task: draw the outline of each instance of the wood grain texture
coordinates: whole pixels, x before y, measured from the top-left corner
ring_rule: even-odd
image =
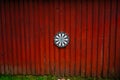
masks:
[[[120,22],[120,0],[107,0],[103,1],[99,0],[94,0],[92,1],[88,0],[72,1],[74,0],[66,1],[58,0],[50,1],[52,0],[44,1],[46,0],[39,1],[35,0],[35,1],[30,0],[28,1],[24,0],[18,1],[7,1],[2,0],[0,3],[0,74],[27,74],[40,75],[51,74],[61,76],[68,76],[79,75],[84,77],[89,76],[100,77],[98,76],[107,77],[120,77],[120,68],[119,70],[120,64],[119,62],[120,58],[120,28],[119,30]],[[54,43],[54,37],[57,33],[62,31],[68,34],[70,38],[70,43],[64,48],[58,48]]]

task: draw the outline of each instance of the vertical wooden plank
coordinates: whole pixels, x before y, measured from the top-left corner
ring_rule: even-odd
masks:
[[[97,40],[98,38],[98,43],[96,44],[98,44],[97,48],[98,46],[97,53],[98,53],[97,58],[98,60],[96,66],[97,64],[97,76],[100,76],[102,73],[103,59],[103,54],[104,50],[103,52],[104,45],[103,40],[103,33],[104,29],[103,31],[104,27],[104,1],[100,1],[99,3],[99,7],[98,11],[99,9],[98,14],[99,12],[98,17],[98,33]]]
[[[54,23],[55,27],[55,33],[56,35],[59,31],[60,23],[59,18],[60,20],[59,15],[60,10],[59,6],[60,8],[59,1],[54,1],[54,5],[55,13],[55,23],[54,21],[55,25]],[[59,64],[60,58],[60,54],[59,49],[56,45],[55,47],[55,75],[58,75],[60,72],[60,62]]]
[[[50,29],[49,22],[49,13],[48,15],[49,11],[48,13],[49,9],[49,2],[48,1],[44,1],[44,23],[45,27],[44,25],[45,31],[45,54],[46,58],[45,62],[46,64],[45,63],[46,68],[45,71],[46,69],[46,74],[49,74],[49,36],[50,38],[49,33],[49,27]]]
[[[12,40],[12,18],[13,18],[11,14],[11,5],[10,7],[11,2],[8,2],[6,6],[8,6],[5,8],[9,9],[7,11],[6,17],[8,18],[6,19],[10,21],[7,21],[8,27],[5,29],[7,29],[7,33],[8,37],[7,36],[8,40],[7,38],[8,44],[8,52],[9,66],[9,74],[13,74],[13,68],[14,70],[13,65],[13,52],[12,43],[13,45]]]
[[[30,29],[31,29],[30,24],[30,15],[27,13],[30,12],[29,6],[29,2],[25,1],[24,0],[23,6],[24,4],[24,10],[23,8],[24,12],[24,19],[23,17],[24,21],[23,19],[24,23],[24,38],[25,44],[24,42],[25,46],[25,62],[24,60],[25,63],[23,68],[26,72],[26,74],[31,74],[32,73],[31,70],[32,72],[31,66],[32,68],[31,64],[32,64],[31,58],[30,55],[31,57],[31,52],[30,43],[31,37],[30,32],[31,34]],[[33,55],[32,57],[34,57]]]
[[[6,73],[6,68],[5,65],[6,67],[5,62],[5,51],[6,53],[5,47],[5,43],[4,45],[5,41],[5,37],[4,39],[5,36],[4,31],[4,27],[2,28],[3,34],[2,33],[3,41],[3,59],[4,63],[3,61],[4,66],[4,70],[3,73]],[[2,14],[1,12],[2,18],[1,16],[2,22],[2,26],[5,26],[5,5],[4,7],[5,4],[3,0],[2,10]]]
[[[9,12],[9,6],[8,8],[9,4],[5,2],[5,14],[4,12],[5,16],[5,29],[4,27],[5,31],[6,36],[5,34],[6,38],[6,53],[7,51],[6,56],[6,65],[8,68],[6,72],[6,74],[10,74],[9,73],[10,68],[9,70],[10,67],[10,63],[9,65],[10,61],[9,63],[9,57],[11,56],[8,56],[12,53],[9,52],[9,48],[10,44],[9,46],[10,40],[9,33],[10,35],[9,31],[10,23],[9,24],[10,20],[9,22],[10,19],[9,14],[8,10]]]
[[[39,2],[38,9],[38,13],[39,17],[38,15],[39,28],[39,45],[38,43],[39,47],[38,50],[39,48],[39,57],[38,55],[39,59],[39,67],[40,71],[39,74],[41,74],[41,48],[40,50],[41,40],[40,29],[41,29],[40,26],[41,26],[40,21],[40,15],[41,11],[40,10],[40,5],[39,7],[40,3],[40,0]]]
[[[6,62],[5,57],[6,53],[5,44],[5,35],[4,37],[5,33],[4,35],[5,32],[4,27],[2,28],[3,34],[3,44],[4,54],[3,52],[4,56],[3,54],[4,62],[4,73],[6,73],[6,66],[5,68],[6,64],[5,66]],[[1,12],[3,13],[1,13],[2,17],[1,20],[2,18],[2,26],[6,26],[5,25],[5,4],[3,0],[2,8]]]
[[[45,15],[46,17],[45,12],[45,2],[47,2],[43,0],[43,14],[42,21],[43,19],[44,32],[43,31],[44,37],[43,35],[44,45],[43,43],[44,47],[44,55],[43,53],[44,57],[44,68],[45,66],[44,70],[44,74],[46,74],[47,71],[45,70],[47,69],[46,62],[46,48],[45,50],[46,46],[46,42],[45,37],[46,37],[46,33],[45,20]]]
[[[47,57],[46,44],[46,33],[47,35],[46,31],[47,33],[46,28],[47,30],[46,24],[46,20],[45,22],[46,18],[45,20],[46,16],[46,12],[45,14],[46,8],[45,9],[46,4],[45,6],[46,2],[47,1],[43,1],[43,19],[44,31],[44,64],[45,68],[44,71],[45,73],[43,74],[47,74],[47,69],[49,68],[45,65],[47,65]]]
[[[0,7],[0,75],[2,71],[2,60],[3,62],[2,55],[2,49],[3,51],[2,46],[2,32],[1,28],[2,30],[1,26],[2,27],[1,23],[2,25],[1,14],[1,6]],[[3,5],[1,3],[0,3],[0,5]]]
[[[28,49],[27,44],[28,40],[27,42],[27,36],[26,36],[28,33],[26,27],[27,29],[26,20],[27,19],[26,16],[27,18],[26,13],[27,15],[26,10],[26,1],[23,1],[23,27],[24,31],[23,29],[24,33],[23,36],[24,34],[23,40],[24,38],[24,47],[25,45],[24,49],[25,47],[24,52],[25,50],[24,54],[24,58],[22,59],[24,59],[23,64],[23,73],[21,74],[26,74],[27,72],[27,63],[28,65],[27,60],[27,55]],[[29,69],[29,68],[28,67],[28,69]]]
[[[75,30],[74,36],[74,40],[75,38],[74,43],[75,47],[73,48],[75,49],[74,51],[75,55],[74,53],[75,56],[75,60],[74,58],[75,61],[74,66],[74,76],[76,74],[76,70],[77,60],[76,62],[77,57],[76,54],[77,56],[77,51],[76,47],[77,45],[77,41],[75,41],[79,38],[76,37],[77,31],[77,1],[75,1],[74,4],[74,10],[75,18],[75,22],[74,23],[75,27],[73,28],[75,28],[74,32]]]
[[[40,5],[41,1],[39,1],[38,4],[38,17],[37,15],[38,19],[39,27],[38,26],[39,30],[39,45],[38,43],[39,47],[38,50],[39,48],[39,54],[38,59],[39,57],[38,61],[39,59],[39,70],[40,72],[39,73],[40,75],[42,70],[41,69],[42,62],[41,64],[41,30],[40,17],[41,17],[40,14],[42,12],[40,8],[41,6]]]
[[[70,49],[71,53],[69,54],[71,54],[70,59],[71,59],[70,64],[70,75],[74,75],[75,65],[75,40],[74,42],[75,38],[75,26],[76,28],[75,23],[75,2],[74,1],[72,2],[71,0],[70,6],[72,7],[70,7],[71,9],[70,15],[71,17],[70,21],[71,19],[70,28],[71,26],[70,34],[71,32],[70,37],[70,45],[68,46],[72,47]]]
[[[111,24],[112,12],[112,1],[110,0],[110,13],[109,26],[109,39],[108,44],[109,42],[108,51],[109,51],[108,56],[108,77],[111,77],[109,75],[110,71],[110,67],[109,69],[110,65],[110,55],[111,51],[110,53],[111,40]]]
[[[110,77],[114,77],[115,75],[115,69],[114,71],[115,67],[114,63],[115,57],[115,39],[116,33],[115,35],[116,23],[116,0],[112,2],[111,9],[111,24],[110,22],[111,26],[111,30],[110,33],[111,31],[110,35],[111,33],[110,38],[110,62],[109,71],[110,69],[109,75]]]
[[[20,14],[19,15],[20,11],[19,13],[20,8],[19,5],[20,7],[19,2],[18,0],[16,3],[17,10],[17,14],[16,12],[17,16],[16,18],[18,19],[17,24],[18,24],[17,28],[16,32],[17,30],[17,40],[18,52],[17,50],[18,58],[18,73],[16,74],[21,74],[22,72],[21,73],[22,69],[21,58],[21,28],[19,27],[21,27]]]
[[[81,22],[80,27],[81,25],[80,30],[80,41],[81,39],[80,44],[80,75],[81,77],[82,67],[81,69],[82,61],[82,0],[80,1],[81,3],[81,11],[80,9],[81,15],[80,14],[81,18],[81,20],[80,24]]]
[[[36,1],[32,1],[33,6],[32,4],[33,10],[32,9],[33,15],[33,40],[34,44],[33,42],[34,48],[34,53],[31,53],[34,55],[34,59],[32,60],[34,60],[32,64],[34,65],[33,72],[34,75],[36,75],[36,64],[35,66],[36,62],[36,58],[35,53],[36,55],[36,50],[35,50],[36,48],[35,41],[36,43],[35,38],[36,38],[35,33],[36,32],[35,29],[35,21],[36,23],[35,16],[35,9]]]
[[[87,9],[86,5],[86,1],[82,1],[82,29],[81,27],[82,31],[82,36],[81,34],[82,38],[82,48],[81,61],[81,76],[85,76],[86,60],[86,51],[87,53],[86,48],[86,31],[87,27],[86,26],[86,20],[87,22],[86,18],[87,20],[86,14],[87,16],[86,9]]]
[[[33,7],[33,11],[32,9],[33,13],[33,23],[34,31],[33,29],[34,35],[33,33],[34,43],[34,54],[33,52],[34,56],[34,73],[36,76],[36,43],[35,45],[36,41],[36,35],[35,35],[37,31],[35,27],[36,27],[36,23],[35,25],[36,22],[35,15],[36,17],[35,10],[36,1],[32,1]]]
[[[18,15],[19,17],[18,12],[18,4],[17,3],[19,2],[15,1],[14,4],[15,9],[14,7],[15,13],[14,17],[15,23],[14,21],[15,26],[14,24],[15,31],[15,35],[16,47],[16,54],[15,52],[16,56],[16,70],[17,70],[16,74],[18,74],[19,68],[19,57],[20,51],[19,38],[20,37],[19,32],[19,22]]]
[[[66,32],[66,27],[65,22],[66,24],[65,15],[66,13],[65,12],[66,8],[65,10],[65,2],[67,1],[63,1],[63,7],[64,13],[63,17],[64,21],[63,19],[64,22],[64,26],[63,24],[64,28],[64,32]],[[64,68],[63,66],[64,72],[64,77],[65,75],[66,70],[65,67],[66,62],[65,64],[66,60],[66,48],[65,46],[64,55],[63,53],[64,59],[63,63],[64,61]],[[67,34],[68,34],[68,33],[67,32]]]
[[[59,18],[60,22],[60,30],[58,31],[65,32],[65,25],[64,12],[64,2],[62,1],[60,1],[60,6],[58,7],[60,7],[59,11],[59,15],[60,19]],[[64,70],[65,62],[65,58],[64,53],[65,55],[64,51],[65,53],[65,48],[62,49],[61,47],[60,52],[60,75],[63,76],[64,76]]]
[[[96,76],[97,67],[96,63],[97,65],[97,40],[98,32],[97,34],[98,26],[98,1],[95,0],[93,4],[93,24],[92,22],[93,26],[93,39],[92,44],[93,42],[92,51],[93,51],[92,54],[92,76]]]
[[[75,38],[76,42],[75,44],[76,46],[76,64],[75,62],[76,66],[75,69],[76,67],[75,71],[75,75],[77,76],[80,75],[80,71],[81,61],[81,45],[80,47],[81,43],[80,44],[81,40],[81,18],[82,20],[81,15],[81,1],[77,1],[76,4],[76,37],[75,35],[76,40]]]
[[[108,63],[109,57],[108,59],[109,52],[109,48],[108,50],[109,44],[109,28],[110,24],[109,26],[110,14],[110,1],[108,1],[106,0],[105,3],[105,18],[104,31],[104,49],[103,62],[103,77],[107,76],[108,69],[109,65],[108,67]]]
[[[18,70],[21,70],[20,65],[20,59],[21,61],[20,56],[21,51],[20,48],[21,44],[20,43],[20,27],[19,14],[18,6],[18,2],[16,0],[15,5],[15,22],[16,26],[15,24],[16,30],[16,41],[17,53],[16,51],[17,57],[16,56],[17,66],[17,74],[20,74],[20,71]]]
[[[70,1],[68,1],[64,4],[66,4],[65,7],[65,14],[66,12],[65,17],[65,26],[66,34],[67,32],[69,37],[70,35],[70,21],[71,23],[70,19],[70,15],[71,17],[70,12]],[[66,58],[65,62],[66,60],[65,65],[65,73],[67,76],[70,75],[70,53],[71,55],[70,50],[70,46],[71,40],[70,38],[70,42],[68,46],[66,46],[66,54],[65,52],[66,56],[65,54],[66,57],[65,60]]]
[[[35,28],[35,49],[36,53],[35,55],[36,61],[35,59],[36,71],[36,75],[39,75],[40,73],[40,62],[41,64],[40,59],[40,49],[39,51],[40,47],[40,30],[39,17],[39,1],[37,2],[35,2],[34,7],[35,18],[34,16],[35,20],[35,24],[34,22]]]
[[[1,1],[0,6],[0,73],[3,74],[4,74],[4,55],[2,54],[4,54],[3,41],[3,28],[2,17],[3,5],[3,1]]]
[[[35,45],[36,41],[36,34],[35,36],[36,32],[37,32],[35,26],[36,28],[36,23],[35,25],[36,22],[35,15],[36,17],[35,10],[36,1],[32,1],[33,7],[33,11],[32,9],[33,13],[33,23],[34,31],[33,29],[34,35],[33,33],[34,43],[34,54],[33,52],[34,56],[34,73],[32,74],[36,75],[36,43]]]
[[[41,43],[42,45],[41,40],[41,11],[42,13],[41,8],[41,4],[40,6],[41,2],[40,0],[39,2],[38,9],[38,13],[39,17],[38,15],[39,27],[39,62],[40,66],[39,64],[40,73],[39,74],[43,73],[42,72],[42,67],[41,54],[41,50],[42,52],[41,47]]]
[[[26,45],[25,40],[25,24],[24,15],[25,17],[24,13],[25,9],[24,8],[24,1],[21,1],[20,6],[20,13],[21,27],[21,60],[22,66],[22,70],[21,74],[23,74],[27,73],[25,69],[27,63],[26,62],[26,47],[25,43]],[[25,8],[26,8],[26,7],[25,6]]]
[[[35,51],[34,38],[34,14],[33,10],[34,12],[33,2],[31,1],[29,1],[29,7],[30,15],[29,13],[30,26],[30,48],[31,58],[30,56],[31,62],[30,60],[31,68],[31,73],[34,74],[35,74],[35,64],[34,66],[35,59],[35,55],[34,51]]]
[[[92,31],[93,27],[92,20],[93,22],[92,18],[93,20],[93,9],[92,11],[93,7],[92,4],[93,6],[93,2],[89,2],[88,0],[87,5],[87,11],[88,9],[87,14],[88,17],[87,18],[87,23],[86,23],[88,28],[87,29],[87,56],[86,60],[87,58],[86,69],[86,76],[91,76],[91,64],[92,66],[91,61],[92,57],[91,59],[92,55],[91,57],[92,52],[91,54],[92,50],[92,38],[93,34],[92,33],[93,29]]]
[[[117,28],[116,29],[116,51],[115,64],[115,71],[116,77],[120,78],[120,61],[119,63],[120,59],[120,53],[119,55],[120,51],[120,26],[119,28],[120,24],[120,14],[119,16],[120,12],[120,1],[118,0],[117,1],[116,8],[117,6],[116,11],[117,9],[116,20],[117,20],[116,23]]]
[[[44,16],[43,13],[44,15],[43,10],[43,2],[41,2],[39,6],[40,10],[40,15],[39,13],[40,17],[39,16],[40,20],[40,51],[41,55],[40,53],[41,57],[41,75],[45,74],[44,73],[44,68],[45,70],[44,63],[44,36],[43,38],[44,34],[44,29],[43,16]]]
[[[3,13],[5,14],[2,14],[3,18],[3,25],[4,23],[3,27],[4,25],[3,30],[3,37],[4,43],[3,41],[4,45],[4,58],[5,70],[5,74],[8,74],[8,69],[9,71],[8,66],[8,59],[7,61],[8,57],[7,59],[8,55],[8,50],[7,43],[8,45],[7,38],[7,28],[8,26],[7,23],[6,13],[7,14],[6,10],[7,12],[6,7],[6,2],[2,3],[4,4],[3,7],[4,5],[4,9]]]
[[[13,70],[13,74],[16,74],[17,72],[16,63],[17,65],[16,54],[16,47],[15,34],[14,29],[15,31],[14,26],[14,15],[13,17],[14,13],[14,3],[12,1],[10,4],[10,13],[11,19],[10,17],[11,23],[11,40],[12,54],[12,59],[13,63],[12,61]]]
[[[2,6],[1,11],[1,24],[2,28],[1,26],[2,34],[2,41],[3,53],[2,52],[3,56],[3,60],[2,73],[3,75],[5,72],[5,60],[4,55],[5,55],[4,42],[4,37],[3,33],[4,35],[3,31],[4,33],[3,28],[4,24],[5,26],[4,15],[4,2],[2,2],[1,8]]]
[[[36,28],[38,24],[39,23],[35,23],[37,22],[36,17],[36,9],[35,5],[38,5],[36,3],[38,2],[34,1],[32,2],[33,6],[33,11],[32,9],[33,13],[33,21],[34,19],[33,23],[34,31],[33,30],[34,42],[34,72],[35,76],[37,73],[36,66],[37,68],[36,63],[37,65],[36,60],[36,56],[37,52],[36,47],[37,49],[36,45],[37,47],[36,42],[37,44],[36,37],[36,32],[38,32],[38,28],[37,30]]]
[[[55,47],[53,40],[55,32],[55,27],[57,26],[53,25],[56,23],[54,23],[55,21],[55,16],[54,9],[55,11],[54,6],[54,2],[50,1],[50,8],[49,12],[50,10],[49,18],[50,32],[50,37],[49,35],[50,39],[50,74],[54,74],[55,72],[55,56],[56,52],[55,54],[55,49],[56,45]]]
[[[13,74],[13,69],[14,71],[13,64],[13,48],[12,44],[13,46],[12,35],[12,21],[11,17],[12,19],[11,12],[11,6],[10,5],[11,3],[9,1],[9,7],[8,5],[9,9],[9,13],[10,19],[9,18],[10,24],[10,29],[9,27],[10,31],[10,34],[9,32],[10,36],[9,35],[10,39],[10,45],[9,43],[10,47],[10,54],[11,52],[10,57],[10,74]]]
[[[11,12],[12,14],[12,10],[13,6],[11,6],[12,3],[10,1],[9,6],[9,12],[10,16],[9,14],[10,18],[10,41],[11,45],[10,43],[11,47],[11,54],[10,58],[11,62],[10,65],[11,63],[11,69],[10,73],[13,74],[14,72],[14,62],[13,59],[14,61],[13,54],[14,56],[13,51],[13,35],[12,37],[13,33],[12,35],[13,31],[12,33],[13,22],[13,18]]]

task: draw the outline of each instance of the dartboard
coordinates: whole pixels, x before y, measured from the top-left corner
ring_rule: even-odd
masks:
[[[69,38],[67,34],[63,32],[60,32],[56,34],[54,38],[54,42],[56,46],[61,47],[59,48],[66,47],[67,46],[69,42]]]

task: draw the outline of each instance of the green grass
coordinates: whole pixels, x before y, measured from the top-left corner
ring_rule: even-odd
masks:
[[[56,80],[60,77],[48,75],[46,76],[40,76],[26,75],[0,75],[0,80]],[[78,76],[73,76],[75,77],[63,77],[66,79],[70,78],[68,79],[73,80],[115,80],[111,78],[112,79],[108,78],[104,78],[98,77],[100,78],[88,77],[86,78]],[[119,80],[118,78],[117,80]]]

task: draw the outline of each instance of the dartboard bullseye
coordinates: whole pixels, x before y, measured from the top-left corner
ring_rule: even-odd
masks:
[[[63,32],[60,32],[56,34],[54,38],[54,42],[56,46],[61,47],[59,48],[66,47],[67,46],[69,42],[69,38],[67,34]]]

